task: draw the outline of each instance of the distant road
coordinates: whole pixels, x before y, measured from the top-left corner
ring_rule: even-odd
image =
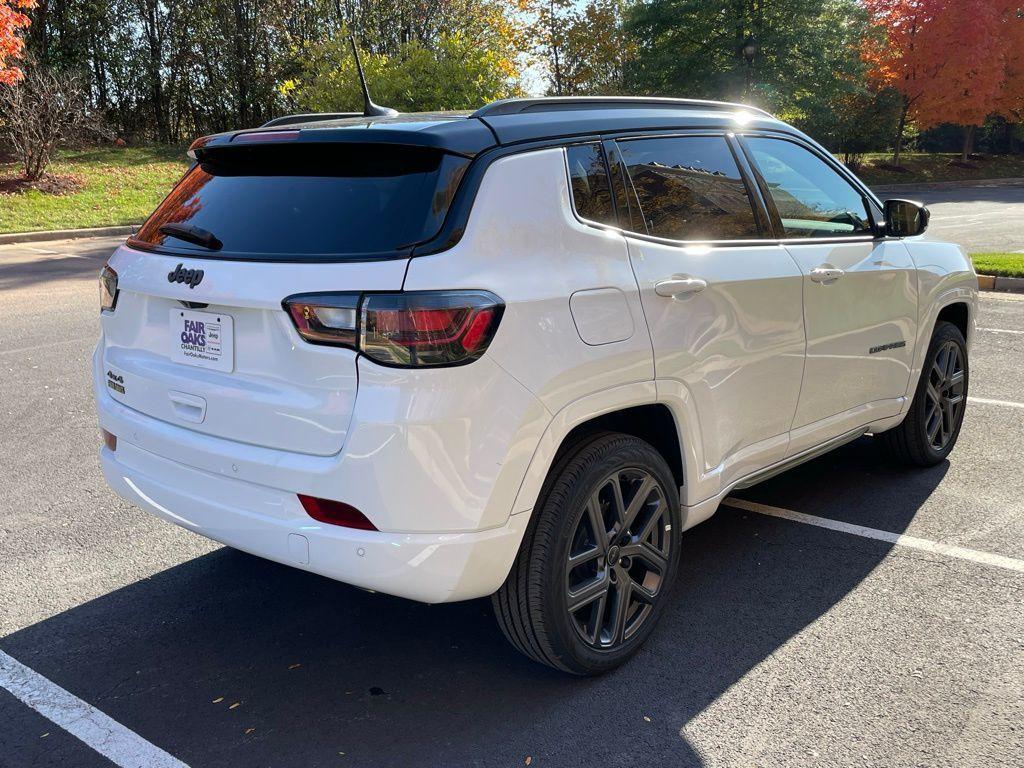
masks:
[[[920,200],[927,204],[932,214],[928,235],[930,239],[953,241],[961,245],[970,253],[1002,251],[1007,252],[1024,252],[1024,179],[1010,183],[995,181],[965,182],[962,186],[926,185],[915,187],[910,185],[880,186],[873,188],[881,198],[899,197]]]

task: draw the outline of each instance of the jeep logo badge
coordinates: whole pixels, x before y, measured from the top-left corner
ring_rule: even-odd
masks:
[[[179,263],[175,269],[168,274],[167,278],[169,283],[183,283],[188,285],[193,290],[202,280],[204,275],[204,271],[200,269],[183,269],[183,264]]]

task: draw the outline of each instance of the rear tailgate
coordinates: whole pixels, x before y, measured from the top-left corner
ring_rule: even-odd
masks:
[[[120,278],[116,310],[103,316],[103,360],[107,394],[126,406],[157,419],[203,433],[260,446],[316,455],[332,455],[342,448],[357,389],[356,353],[348,349],[314,345],[302,341],[280,302],[290,294],[330,290],[400,290],[408,259],[330,263],[284,263],[183,259],[121,247],[109,262]],[[203,270],[202,280],[193,288],[186,282],[168,281],[180,264],[183,270]],[[187,351],[220,347],[189,362]]]
[[[118,278],[116,306],[102,315],[105,392],[131,409],[187,429],[258,446],[322,456],[335,454],[342,449],[357,390],[356,352],[346,347],[310,343],[300,337],[281,300],[298,293],[401,291],[411,246],[436,234],[469,159],[432,148],[381,144],[308,141],[306,131],[260,134],[255,145],[244,141],[199,149],[197,162],[131,240],[109,261]]]

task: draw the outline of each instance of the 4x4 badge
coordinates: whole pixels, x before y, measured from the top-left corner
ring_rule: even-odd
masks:
[[[193,290],[202,280],[204,275],[204,271],[200,269],[183,269],[183,264],[179,263],[175,269],[168,274],[167,278],[169,283],[183,283],[188,285]]]

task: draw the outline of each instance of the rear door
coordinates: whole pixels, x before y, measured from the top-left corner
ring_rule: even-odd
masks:
[[[704,476],[688,480],[696,499],[705,498],[740,477],[784,457],[803,371],[804,343],[800,270],[784,247],[763,239],[761,212],[725,135],[691,135],[623,140],[616,142],[626,180],[619,185],[629,205],[623,222],[635,231],[626,237],[653,343],[659,396],[677,399],[677,406],[690,414],[702,448]]]
[[[767,196],[778,215],[785,246],[803,273],[803,301],[807,340],[807,359],[790,452],[795,452],[872,420],[898,412],[908,385],[917,317],[917,282],[915,265],[903,242],[876,236],[871,224],[870,201],[823,157],[795,140],[767,136],[747,136],[742,141],[765,186]]]
[[[252,445],[316,455],[332,455],[342,448],[357,392],[356,353],[350,349],[308,343],[299,336],[281,301],[293,294],[401,290],[411,245],[433,235],[439,228],[459,174],[468,161],[432,150],[375,145],[269,145],[212,152],[190,171],[135,236],[109,260],[119,279],[115,309],[103,314],[102,362],[105,393],[123,405],[176,426]]]

